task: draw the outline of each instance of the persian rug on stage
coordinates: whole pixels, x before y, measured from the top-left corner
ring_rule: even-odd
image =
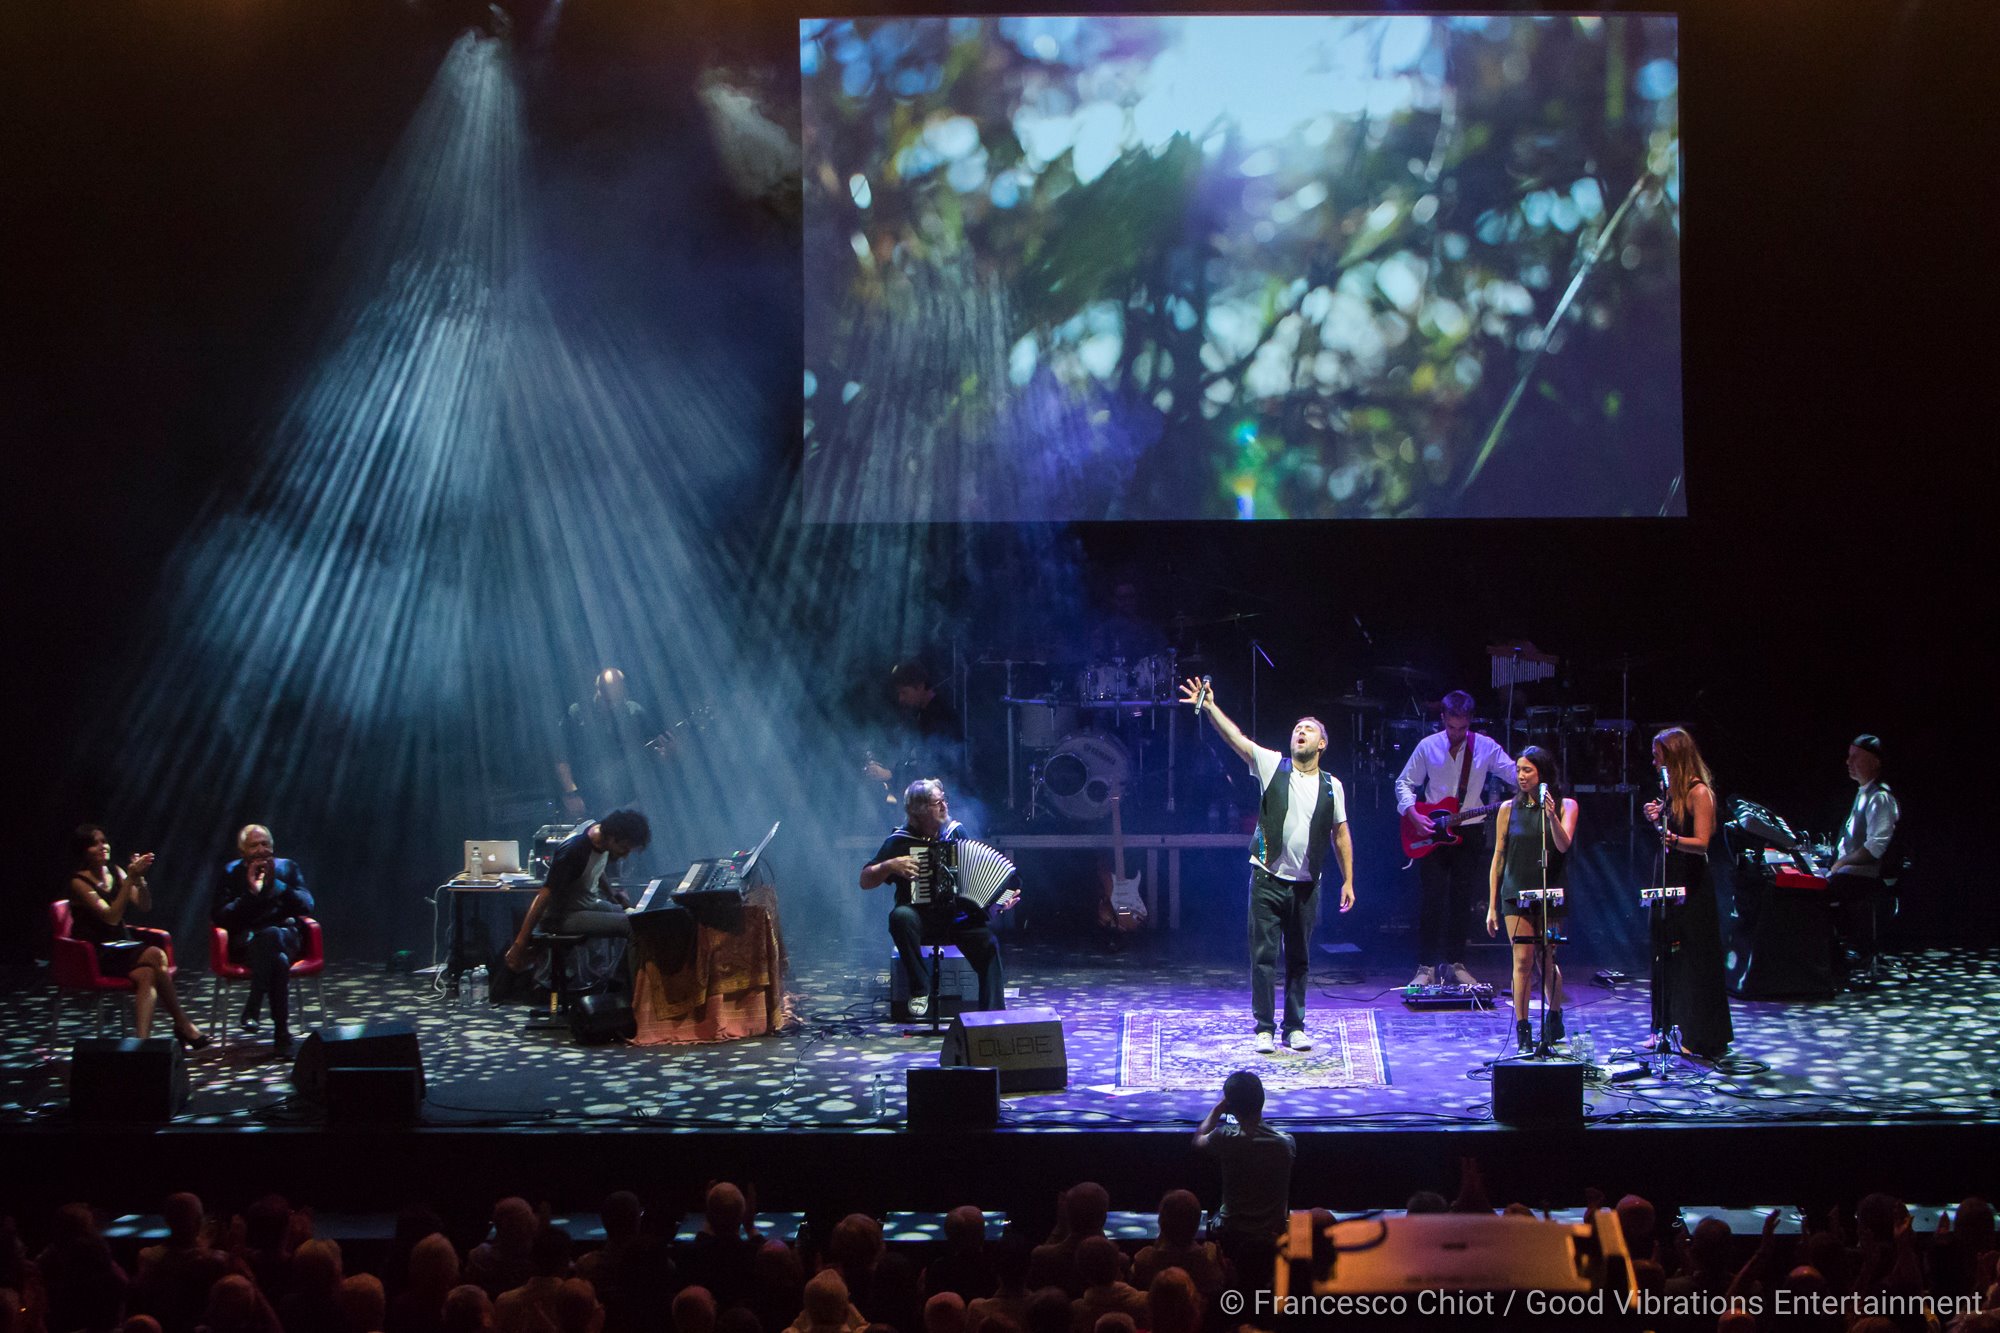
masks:
[[[1273,1055],[1255,1054],[1242,1012],[1144,1010],[1126,1013],[1122,1027],[1119,1072],[1120,1086],[1184,1090],[1219,1090],[1224,1079],[1238,1068],[1256,1071],[1268,1091],[1383,1086],[1389,1082],[1372,1009],[1319,1011],[1308,1015],[1308,1031],[1315,1043],[1313,1051],[1299,1053],[1281,1049]]]

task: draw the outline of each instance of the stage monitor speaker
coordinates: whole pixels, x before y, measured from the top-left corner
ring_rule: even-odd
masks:
[[[632,1040],[637,1032],[635,1013],[629,1001],[615,995],[599,993],[582,996],[572,1003],[569,1010],[569,1024],[573,1038],[581,1044],[601,1044],[619,1040]]]
[[[1582,1125],[1584,1065],[1570,1061],[1510,1061],[1493,1066],[1493,1112],[1496,1123],[1520,1127],[1537,1126]]]
[[[168,1121],[185,1109],[190,1095],[189,1079],[178,1041],[168,1038],[93,1038],[76,1041],[72,1049],[69,1096],[72,1113],[77,1121],[89,1123],[156,1123]]]
[[[329,1025],[307,1036],[294,1062],[292,1080],[295,1093],[302,1101],[324,1105],[327,1100],[327,1077],[329,1069],[395,1068],[413,1071],[420,1100],[425,1093],[422,1062],[414,1025],[407,1023]]]
[[[986,1067],[998,1070],[1000,1090],[1006,1092],[1061,1090],[1066,1087],[1068,1070],[1063,1026],[1057,1013],[1045,1008],[965,1012],[954,1018],[940,1051],[941,1067]]]
[[[325,1069],[326,1118],[328,1126],[394,1126],[415,1124],[423,1094],[420,1069],[407,1065],[359,1066],[337,1065]]]
[[[1000,1080],[998,1071],[991,1068],[931,1068],[913,1067],[906,1070],[907,1124],[911,1131],[949,1131],[993,1129],[998,1126]]]

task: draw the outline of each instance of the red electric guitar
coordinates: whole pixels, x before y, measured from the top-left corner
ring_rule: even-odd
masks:
[[[1399,831],[1405,854],[1413,860],[1422,858],[1438,847],[1459,844],[1464,840],[1456,831],[1459,825],[1470,819],[1491,816],[1508,802],[1502,801],[1461,811],[1456,797],[1447,796],[1435,802],[1415,804],[1401,821]]]

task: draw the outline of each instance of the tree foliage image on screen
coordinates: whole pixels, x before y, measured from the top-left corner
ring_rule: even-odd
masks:
[[[1684,513],[1680,367],[1678,50],[1672,17],[1193,17],[802,20],[800,31],[805,229],[804,512],[821,522],[1644,515]]]

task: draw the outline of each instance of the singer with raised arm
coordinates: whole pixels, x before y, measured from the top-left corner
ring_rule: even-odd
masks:
[[[1405,848],[1417,864],[1421,896],[1418,965],[1411,984],[1424,987],[1441,983],[1471,986],[1477,981],[1465,964],[1467,924],[1485,863],[1485,818],[1494,809],[1481,804],[1489,780],[1515,789],[1514,762],[1500,743],[1471,729],[1474,699],[1468,692],[1454,690],[1441,700],[1443,729],[1418,741],[1396,781],[1397,808],[1404,825]]]
[[[988,907],[982,907],[959,895],[945,873],[947,845],[960,841],[964,826],[951,817],[948,798],[940,780],[929,778],[911,782],[904,793],[905,823],[890,833],[873,859],[860,870],[859,886],[868,891],[893,882],[895,901],[889,915],[889,928],[910,993],[909,1014],[913,1019],[929,1016],[930,975],[923,948],[934,940],[956,947],[979,978],[979,1009],[1004,1009],[1004,976],[998,943],[990,924],[991,916],[1008,910],[1019,900],[1018,888],[1008,885]]]
[[[1539,945],[1546,947],[1547,973],[1543,981],[1544,1014],[1543,1038],[1550,1043],[1564,1039],[1562,975],[1555,961],[1557,927],[1567,906],[1546,898],[1523,900],[1523,894],[1567,887],[1566,857],[1575,840],[1580,805],[1562,794],[1556,756],[1540,746],[1529,746],[1516,761],[1518,794],[1497,811],[1495,845],[1489,872],[1488,936],[1497,934],[1503,922],[1512,946],[1511,990],[1518,1048],[1524,1052],[1536,1049],[1528,1013],[1530,983]],[[1541,940],[1542,922],[1549,925],[1549,940]]]
[[[1652,1029],[1647,1050],[1670,1049],[1677,1029],[1682,1051],[1710,1059],[1721,1056],[1733,1039],[1719,917],[1709,860],[1717,825],[1713,778],[1690,732],[1673,726],[1655,735],[1652,752],[1663,794],[1644,806],[1646,817],[1656,825],[1662,845],[1662,887],[1684,888],[1684,900],[1655,909],[1652,920]]]
[[[1250,846],[1250,917],[1253,1042],[1258,1053],[1273,1053],[1277,1031],[1273,982],[1281,944],[1284,956],[1285,990],[1282,1039],[1287,1050],[1308,1051],[1314,1044],[1305,1029],[1304,1006],[1309,967],[1309,939],[1318,908],[1317,889],[1329,847],[1336,854],[1343,878],[1338,910],[1348,912],[1355,904],[1352,847],[1342,783],[1320,766],[1328,737],[1323,723],[1311,716],[1299,718],[1292,727],[1290,756],[1256,745],[1216,706],[1210,680],[1183,680],[1182,699],[1207,716],[1223,739],[1255,772],[1261,794],[1258,824]]]
[[[311,916],[315,906],[302,869],[293,859],[276,857],[272,832],[261,824],[249,824],[239,831],[237,841],[241,857],[226,864],[217,880],[211,916],[214,924],[229,933],[230,955],[249,971],[249,994],[240,1020],[245,1029],[254,1029],[267,996],[273,1023],[274,1049],[281,1054],[291,1047],[289,992],[290,967],[301,955],[305,930],[300,920]]]

